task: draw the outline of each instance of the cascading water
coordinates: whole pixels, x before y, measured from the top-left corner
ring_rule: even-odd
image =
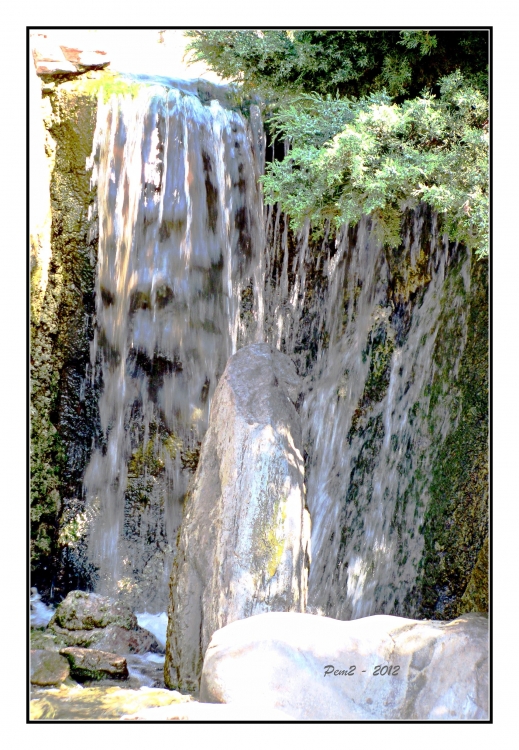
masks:
[[[251,106],[249,121],[206,92],[197,97],[195,87],[149,79],[135,97],[119,95],[100,102],[92,161],[99,219],[96,334],[92,347],[92,375],[103,383],[99,407],[104,440],[93,452],[84,477],[90,560],[97,570],[99,592],[125,597],[133,607],[153,614],[165,610],[169,577],[185,492],[207,424],[212,395],[228,357],[244,344],[266,340],[292,357],[304,382],[303,420],[307,475],[307,502],[312,519],[312,561],[309,583],[309,609],[345,620],[383,612],[415,616],[419,613],[416,588],[424,546],[422,530],[434,460],[447,434],[455,427],[455,395],[445,385],[445,371],[455,378],[465,347],[467,328],[465,300],[471,285],[471,256],[439,235],[436,216],[423,206],[407,212],[402,247],[390,251],[379,243],[376,222],[365,217],[356,228],[326,234],[320,245],[311,239],[308,227],[296,238],[278,209],[269,208],[265,218],[257,180],[263,169],[264,139],[258,107]],[[438,339],[452,332],[455,344],[445,362],[437,359]]]
[[[308,228],[293,247],[280,213],[271,210],[266,233],[269,238],[265,315],[268,340],[292,356],[305,380],[303,418],[307,456],[307,501],[312,520],[312,562],[309,581],[309,609],[340,619],[353,619],[378,613],[417,615],[416,586],[424,542],[421,526],[428,500],[427,494],[435,455],[452,424],[449,416],[453,396],[443,392],[441,401],[431,402],[431,390],[437,366],[432,355],[440,327],[446,336],[445,307],[455,314],[451,325],[458,326],[458,348],[450,365],[450,377],[455,378],[466,339],[466,314],[463,305],[470,283],[470,258],[437,236],[436,217],[422,207],[411,214],[403,249],[391,255],[377,240],[376,226],[365,217],[354,232],[342,231],[334,242],[325,237],[321,249],[310,246]],[[449,255],[459,270],[445,279]]]
[[[84,478],[87,516],[90,520],[89,559],[98,571],[97,589],[102,593],[126,597],[133,606],[151,612],[165,610],[170,570],[184,497],[206,427],[213,392],[228,359],[240,341],[261,338],[261,317],[251,321],[239,306],[243,289],[251,307],[261,311],[259,274],[263,227],[261,197],[257,184],[263,158],[263,133],[257,107],[252,106],[250,122],[209,96],[206,105],[189,90],[150,80],[139,86],[137,96],[113,95],[104,103],[100,97],[92,161],[99,219],[99,250],[96,288],[97,326],[90,359],[103,385],[99,406],[104,443],[94,450]]]

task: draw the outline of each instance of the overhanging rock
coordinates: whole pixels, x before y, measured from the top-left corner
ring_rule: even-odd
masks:
[[[296,406],[300,393],[299,380],[291,360],[266,344],[254,344],[240,350],[229,360],[215,392],[208,431],[203,442],[199,464],[185,508],[176,560],[172,576],[165,677],[168,686],[197,692],[205,652],[213,632],[231,622],[269,611],[304,612],[306,607],[308,570],[310,562],[310,519],[305,503],[301,428]]]

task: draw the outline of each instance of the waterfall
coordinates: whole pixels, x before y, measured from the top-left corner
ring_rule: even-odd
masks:
[[[269,281],[265,293],[267,339],[293,357],[305,379],[303,415],[305,449],[307,453],[307,501],[312,520],[312,563],[309,580],[309,609],[340,619],[353,619],[379,613],[416,615],[416,586],[424,544],[422,529],[433,462],[442,441],[453,426],[450,416],[454,394],[447,391],[432,404],[432,386],[437,384],[437,370],[448,367],[451,380],[455,379],[464,348],[467,327],[465,299],[470,283],[470,256],[438,235],[436,216],[423,207],[410,214],[402,248],[393,254],[379,244],[376,224],[365,216],[354,231],[343,230],[311,246],[308,227],[301,233],[294,247],[282,217],[272,209],[267,221]],[[438,334],[448,335],[447,312],[458,337],[452,361],[437,364],[433,355]],[[445,279],[449,257],[454,271]]]
[[[248,119],[212,91],[149,77],[132,93],[100,97],[91,166],[97,193],[99,248],[96,287],[96,333],[91,349],[91,377],[102,384],[99,406],[103,438],[94,446],[84,478],[89,560],[97,572],[97,590],[124,598],[135,608],[152,615],[166,609],[169,579],[183,503],[207,426],[213,392],[229,356],[248,343],[264,340],[292,357],[305,386],[301,410],[304,432],[307,504],[312,520],[312,561],[309,580],[309,610],[344,620],[384,613],[417,616],[417,585],[424,553],[423,532],[434,462],[446,437],[457,427],[459,393],[448,386],[457,376],[467,340],[467,304],[472,274],[470,254],[443,237],[436,214],[424,206],[406,211],[400,248],[382,247],[376,220],[365,216],[356,228],[346,227],[315,240],[308,225],[296,236],[277,207],[264,211],[258,179],[264,168],[265,141],[258,107],[251,105]]]
[[[103,386],[99,404],[103,440],[94,449],[84,477],[85,510],[90,522],[89,559],[98,571],[97,589],[103,593],[126,597],[133,606],[155,613],[165,609],[171,564],[188,481],[196,465],[200,443],[205,432],[213,393],[227,360],[241,342],[261,340],[261,329],[243,307],[261,311],[259,271],[263,231],[262,202],[257,179],[263,167],[263,136],[258,107],[252,106],[250,121],[212,97],[204,103],[194,92],[150,79],[130,93],[100,97],[91,163],[93,184],[97,187],[99,246],[96,288],[96,331],[91,350],[92,377],[99,377]]]

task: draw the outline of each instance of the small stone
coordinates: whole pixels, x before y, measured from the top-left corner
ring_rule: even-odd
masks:
[[[75,679],[82,680],[121,679],[127,679],[129,675],[126,660],[125,658],[116,654],[99,650],[76,647],[67,647],[58,652],[69,660],[71,674]]]
[[[32,684],[40,686],[44,686],[57,685],[65,681],[70,676],[70,669],[69,664],[66,658],[55,651],[41,649],[31,650],[30,661],[30,679]]]

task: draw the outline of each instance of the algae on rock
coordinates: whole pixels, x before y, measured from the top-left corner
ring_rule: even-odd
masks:
[[[50,195],[51,201],[51,255],[45,289],[41,285],[37,258],[31,276],[31,558],[33,583],[48,597],[52,586],[55,595],[88,582],[88,573],[60,563],[59,521],[69,502],[81,497],[81,479],[97,426],[96,408],[98,384],[90,368],[90,343],[93,337],[94,283],[97,242],[94,196],[85,164],[91,153],[97,104],[95,98],[80,92],[81,85],[74,81],[45,88],[45,120],[47,151],[51,161]]]

